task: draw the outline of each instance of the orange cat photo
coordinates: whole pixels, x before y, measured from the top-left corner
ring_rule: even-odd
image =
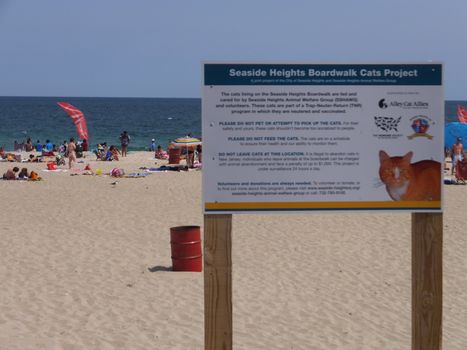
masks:
[[[391,157],[385,152],[381,150],[379,154],[380,163],[379,174],[381,180],[386,187],[387,192],[392,199],[396,201],[439,201],[441,198],[441,163],[431,160],[422,160],[414,163],[410,163],[414,152],[409,152],[403,156],[397,156]]]

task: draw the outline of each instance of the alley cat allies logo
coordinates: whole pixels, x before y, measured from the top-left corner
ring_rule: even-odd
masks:
[[[387,103],[386,103],[384,98],[382,99],[378,102],[378,104],[379,108],[384,109],[386,109],[388,107]]]
[[[429,127],[435,123],[428,117],[423,115],[418,115],[416,116],[415,116],[410,119],[411,125],[411,127],[414,132],[414,133],[408,136],[407,136],[409,140],[419,137],[425,137],[429,139],[430,141],[434,137],[427,132],[431,128]]]
[[[383,98],[378,101],[378,105],[380,109],[392,108],[411,109],[426,109],[430,106],[428,102],[420,101],[401,101],[395,100],[387,101]]]

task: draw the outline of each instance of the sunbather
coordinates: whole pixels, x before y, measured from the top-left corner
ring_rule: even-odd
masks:
[[[8,169],[3,175],[3,179],[6,180],[16,180],[16,173],[18,173],[19,169],[18,167],[14,167],[13,169]]]
[[[158,145],[156,150],[155,153],[155,158],[158,159],[168,159],[169,156],[168,156],[167,152],[162,149],[161,145]]]
[[[18,175],[18,179],[28,179],[29,175],[28,177],[28,169],[26,168],[22,168]]]

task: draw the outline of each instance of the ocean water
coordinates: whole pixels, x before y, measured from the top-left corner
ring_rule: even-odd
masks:
[[[58,145],[71,137],[77,138],[74,124],[68,116],[56,103],[62,101],[70,103],[82,111],[85,115],[89,132],[90,144],[92,149],[98,142],[106,142],[110,145],[119,145],[119,136],[124,129],[130,134],[132,141],[129,146],[130,150],[143,150],[148,149],[151,139],[156,138],[156,144],[160,144],[165,148],[171,140],[185,135],[189,133],[196,137],[201,137],[201,99],[159,98],[87,98],[65,97],[0,97],[0,146],[4,146],[8,150],[12,150],[14,141],[23,142],[30,136],[34,143],[39,139],[43,144],[47,138]],[[457,105],[467,106],[467,101],[445,101],[445,123],[457,121]]]
[[[132,139],[128,150],[143,150],[148,149],[152,138],[156,138],[156,144],[160,144],[165,148],[171,140],[190,134],[195,137],[201,137],[201,99],[159,98],[87,98],[65,97],[0,97],[0,146],[4,146],[8,150],[12,150],[15,139],[19,142],[25,141],[29,136],[35,144],[39,139],[43,144],[47,138],[58,145],[72,137],[77,138],[76,129],[70,117],[56,103],[61,101],[68,102],[83,112],[86,118],[89,136],[90,148],[94,148],[97,143],[105,142],[109,145],[115,144],[120,147],[119,136],[126,129]]]

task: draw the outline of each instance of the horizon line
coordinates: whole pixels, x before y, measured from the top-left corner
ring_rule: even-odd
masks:
[[[117,98],[128,99],[132,98],[137,99],[165,99],[163,98],[170,99],[202,99],[202,97],[164,97],[132,96],[62,96],[40,95],[35,96],[31,95],[0,95],[0,98],[8,98],[12,97],[13,98],[17,97],[36,98]],[[467,101],[467,97],[464,99],[451,99],[445,98],[444,101]]]
[[[201,99],[201,97],[160,97],[138,96],[63,96],[41,95],[36,95],[38,96],[30,95],[0,95],[0,98],[20,97],[35,98],[129,98],[142,99],[161,98],[182,99]]]

